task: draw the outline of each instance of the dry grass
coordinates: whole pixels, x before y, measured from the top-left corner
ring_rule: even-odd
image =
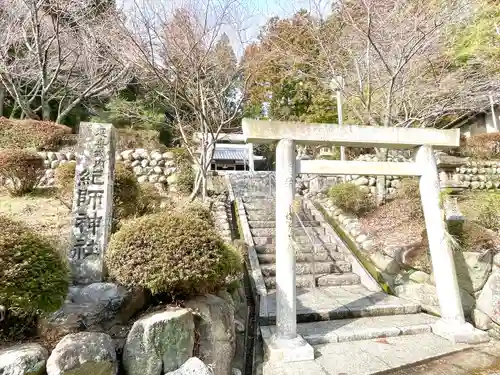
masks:
[[[360,218],[363,232],[370,234],[375,243],[375,248],[382,250],[392,255],[393,251],[397,248],[409,248],[418,245],[422,238],[422,233],[425,228],[424,218],[416,217],[412,205],[408,203],[406,199],[401,198],[397,198],[384,205],[377,208],[365,216]]]
[[[12,197],[8,195],[7,191],[0,189],[0,214],[13,219],[21,221],[39,233],[47,237],[61,252],[65,252],[69,244],[70,224],[70,210],[65,206],[56,198],[50,195],[48,191],[43,191],[36,195],[31,195],[20,197]]]

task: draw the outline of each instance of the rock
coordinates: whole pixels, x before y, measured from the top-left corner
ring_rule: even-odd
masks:
[[[55,177],[55,171],[52,169],[47,169],[45,172],[45,177],[49,179]]]
[[[398,297],[419,303],[426,309],[432,312],[439,313],[439,304],[436,293],[435,285],[411,283],[407,283],[394,288],[395,293]],[[466,316],[470,315],[475,304],[474,298],[468,293],[461,288],[460,291],[463,309]]]
[[[369,186],[375,186],[376,184],[376,178],[372,177],[370,177],[368,182]]]
[[[135,150],[126,150],[122,152],[121,155],[123,159],[124,160],[128,160],[133,161],[134,159],[132,155],[134,151]]]
[[[206,365],[199,359],[195,357],[192,357],[187,360],[180,368],[174,371],[168,372],[164,375],[214,375]]]
[[[482,290],[477,301],[476,308],[490,317],[495,324],[500,324],[500,271],[497,270],[490,276]]]
[[[370,251],[374,248],[374,241],[370,239],[369,239],[365,241],[361,244],[361,247],[363,250]]]
[[[476,181],[473,181],[471,184],[471,188],[474,189],[478,189],[480,187],[480,183]]]
[[[88,375],[92,374],[107,375],[116,375],[118,370],[118,365],[114,343],[110,336],[104,333],[96,332],[82,332],[65,336],[56,346],[52,352],[47,362],[47,375]]]
[[[53,152],[47,152],[47,158],[49,161],[53,161],[57,159],[57,157],[55,153]]]
[[[57,311],[41,321],[39,325],[41,332],[50,332],[54,335],[60,337],[67,334],[81,331],[85,329],[102,330],[107,330],[116,325],[124,324],[128,322],[130,318],[143,308],[146,302],[146,296],[144,291],[138,288],[133,290],[128,290],[125,288],[112,283],[96,283],[80,288],[70,288],[67,302]]]
[[[366,234],[362,234],[360,235],[355,239],[357,243],[362,243],[368,239],[367,235]]]
[[[163,311],[150,314],[141,318],[135,322],[128,335],[123,351],[122,363],[126,374],[135,375],[161,375],[177,369],[193,355],[194,339],[194,323],[192,313],[188,309],[168,308]]]
[[[239,369],[235,368],[233,368],[232,371],[232,375],[242,375],[242,373]]]
[[[149,160],[147,159],[143,159],[141,162],[141,166],[143,167],[147,167],[149,164]]]
[[[133,167],[133,171],[135,175],[139,176],[143,174],[143,169],[140,165],[136,165],[138,166]]]
[[[155,183],[159,181],[159,176],[157,175],[152,175],[148,176],[148,181],[151,183]]]
[[[491,273],[493,256],[491,251],[488,251],[484,254],[476,252],[455,252],[454,257],[457,276],[460,287],[471,293],[475,292],[481,289],[486,282],[488,277]]]
[[[139,176],[137,180],[138,180],[139,183],[146,183],[148,180],[148,176]]]
[[[151,158],[157,162],[161,160],[162,160],[163,157],[161,153],[155,151],[151,153]]]
[[[154,160],[150,160],[149,162],[149,166],[153,167],[157,166],[158,162],[157,161],[153,159]]]
[[[409,277],[409,279],[417,283],[419,283],[421,284],[430,282],[430,275],[422,271],[418,270],[413,272],[412,272]]]
[[[172,152],[167,152],[163,153],[162,157],[165,159],[174,159],[175,157],[174,153]]]
[[[48,350],[37,344],[23,344],[9,347],[0,351],[0,374],[5,375],[40,375],[45,374],[45,368],[48,355]]]
[[[159,176],[158,181],[160,183],[166,183],[167,179],[167,177],[165,176]]]
[[[178,180],[178,175],[176,174],[172,174],[167,177],[167,183],[170,185],[176,184]]]
[[[212,364],[214,373],[218,375],[230,375],[232,367],[231,365],[235,352],[235,340],[234,311],[232,306],[222,298],[212,295],[201,296],[187,302],[185,307],[193,309],[195,316],[195,325],[200,339],[197,353],[200,359],[207,363]]]
[[[364,177],[361,177],[357,179],[354,182],[354,184],[358,186],[367,185],[369,184],[369,182],[368,178]]]
[[[394,274],[399,273],[400,267],[396,260],[377,251],[370,255],[370,258],[374,265],[383,272],[389,274]]]
[[[472,317],[475,327],[476,327],[482,330],[487,330],[492,329],[494,325],[490,317],[481,311],[477,309],[474,309],[472,313]]]
[[[50,167],[51,169],[55,169],[59,166],[60,162],[58,160],[55,160],[51,161]]]
[[[391,186],[396,189],[397,189],[401,188],[402,184],[400,180],[394,180],[391,182]]]
[[[153,169],[154,173],[158,174],[162,174],[163,173],[163,169],[161,167],[157,166],[156,165]]]

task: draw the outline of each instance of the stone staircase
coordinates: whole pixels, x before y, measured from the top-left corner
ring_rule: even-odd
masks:
[[[356,285],[360,283],[359,276],[353,273],[351,265],[337,249],[337,246],[325,232],[325,228],[314,217],[310,210],[303,207],[298,213],[302,226],[297,218],[293,231],[296,256],[296,287],[330,286],[343,285]],[[275,289],[276,262],[275,247],[275,211],[274,201],[267,198],[244,198],[243,201],[263,277],[268,290]]]
[[[447,347],[446,340],[432,334],[431,325],[439,319],[422,312],[419,304],[386,294],[363,268],[333,229],[326,224],[322,215],[312,204],[305,202],[297,213],[300,220],[295,220],[293,238],[296,257],[296,285],[297,331],[318,353],[330,346],[333,353],[340,353],[351,348],[345,344],[352,342],[385,338],[395,340],[393,345],[413,345],[405,337],[415,334],[415,346],[419,340],[438,343],[443,348]],[[276,331],[276,300],[275,209],[272,179],[263,174],[256,177],[243,176],[230,178],[234,194],[244,206],[244,219],[240,217],[241,225],[246,225],[252,238],[259,270],[252,269],[252,275],[261,274],[265,285],[265,295],[261,295],[260,314],[259,318],[261,333],[265,346],[272,341],[271,337]]]

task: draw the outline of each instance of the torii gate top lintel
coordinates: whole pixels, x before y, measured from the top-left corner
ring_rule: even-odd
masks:
[[[269,143],[283,139],[289,139],[301,144],[314,143],[325,143],[336,145],[359,147],[382,147],[394,149],[401,148],[410,148],[428,144],[438,149],[459,147],[460,143],[460,129],[440,130],[442,129],[417,128],[379,127],[355,125],[323,124],[310,123],[255,120],[245,118],[241,121],[245,140],[249,142],[262,144]]]

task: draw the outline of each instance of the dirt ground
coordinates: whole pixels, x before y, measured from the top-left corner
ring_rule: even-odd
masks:
[[[37,194],[20,197],[12,197],[4,190],[0,189],[0,214],[22,222],[31,227],[37,232],[47,237],[59,250],[64,251],[69,243],[70,225],[70,210],[56,198],[50,190],[46,189],[40,190]]]

